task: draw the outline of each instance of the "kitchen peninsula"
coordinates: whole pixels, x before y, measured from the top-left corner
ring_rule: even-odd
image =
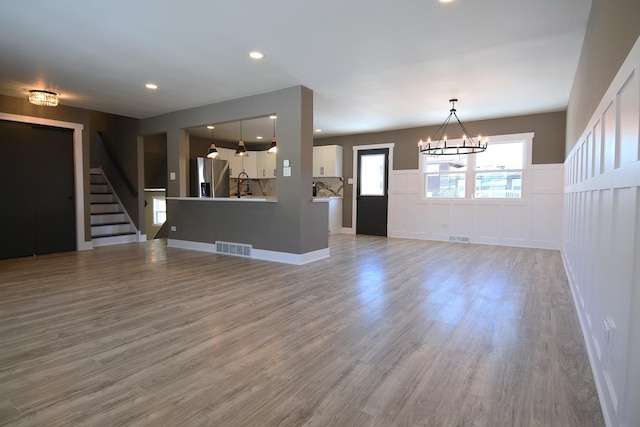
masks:
[[[314,203],[311,196],[312,180],[313,136],[313,92],[301,85],[272,92],[176,112],[143,120],[141,127],[143,136],[166,132],[168,157],[167,224],[169,229],[168,246],[217,253],[220,244],[230,244],[241,248],[249,247],[248,253],[234,254],[259,259],[294,264],[304,264],[329,256],[327,225],[328,221],[328,204]],[[278,114],[277,197],[187,198],[188,180],[188,155],[189,137],[186,128],[209,123],[221,123],[273,114]]]

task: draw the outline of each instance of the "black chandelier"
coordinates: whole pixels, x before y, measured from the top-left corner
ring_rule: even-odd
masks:
[[[456,114],[455,103],[459,99],[450,99],[452,106],[448,117],[436,132],[433,139],[430,136],[427,141],[419,140],[419,146],[420,152],[427,155],[437,156],[442,155],[455,155],[479,153],[485,151],[487,147],[488,139],[484,138],[479,135],[476,139],[472,138]],[[463,132],[462,142],[448,143],[446,133],[446,129],[452,117],[456,119]]]

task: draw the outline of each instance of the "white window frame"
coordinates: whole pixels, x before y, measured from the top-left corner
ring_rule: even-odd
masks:
[[[155,226],[161,226],[163,225],[165,221],[159,222],[157,216],[158,212],[164,212],[165,214],[165,219],[166,217],[166,198],[163,196],[153,196],[152,198],[153,224]],[[163,211],[157,210],[156,203],[157,201],[161,201],[165,203],[165,210]]]
[[[420,153],[419,168],[420,166],[420,198],[424,201],[444,201],[486,200],[488,201],[503,200],[522,201],[526,199],[527,191],[526,191],[529,181],[530,172],[532,165],[532,147],[534,132],[529,133],[525,133],[501,135],[494,135],[488,137],[489,142],[487,150],[490,150],[492,145],[514,142],[523,142],[523,154],[521,192],[520,198],[475,198],[475,181],[476,173],[491,172],[489,171],[476,171],[475,158],[475,154],[467,155],[467,169],[465,173],[465,198],[435,198],[426,196],[427,159],[427,155]],[[449,140],[450,144],[462,143],[462,139],[457,140]],[[447,172],[443,174],[455,174],[455,172]]]

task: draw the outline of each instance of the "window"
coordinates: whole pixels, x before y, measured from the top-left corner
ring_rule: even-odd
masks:
[[[164,197],[154,196],[153,199],[153,225],[162,225],[166,220],[166,200]]]
[[[484,152],[475,155],[475,185],[474,198],[521,198],[522,177],[523,167],[523,155],[524,141],[497,143],[492,145]]]
[[[360,175],[359,181],[360,187],[360,196],[385,196],[385,185],[386,169],[385,171],[386,158],[386,154],[364,154],[361,156]]]
[[[445,198],[462,199],[466,198],[487,199],[491,198],[508,199],[518,199],[522,198],[523,175],[533,133],[490,137],[488,149],[484,152],[471,155],[443,156],[431,156],[421,155],[421,163],[424,176],[425,191],[424,198]],[[454,140],[449,141],[455,144]]]
[[[465,177],[467,169],[467,155],[460,155],[456,156],[425,156],[426,166],[425,183],[426,193],[426,197],[433,198],[464,198],[466,192]]]

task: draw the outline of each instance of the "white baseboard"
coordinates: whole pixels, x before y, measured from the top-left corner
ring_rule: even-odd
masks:
[[[350,227],[342,227],[341,232],[343,234],[355,234],[355,229]]]
[[[330,257],[329,248],[322,249],[302,254],[296,254],[257,249],[253,248],[251,258],[253,259],[297,265],[302,265]],[[219,253],[216,249],[216,244],[181,240],[175,239],[167,239],[167,246],[177,248],[212,253]],[[234,256],[226,253],[221,255]]]

